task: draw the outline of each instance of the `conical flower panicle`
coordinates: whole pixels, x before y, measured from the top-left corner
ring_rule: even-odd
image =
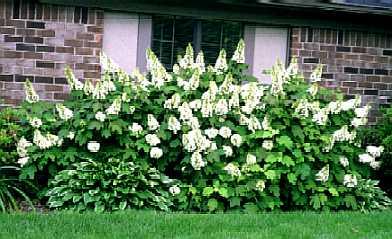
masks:
[[[245,43],[243,39],[239,39],[241,40],[239,41],[236,49],[231,59],[239,64],[244,64],[245,62]]]
[[[219,74],[223,74],[228,68],[226,56],[226,52],[223,48],[220,52],[215,64],[214,69],[215,73],[219,75]]]
[[[64,71],[65,75],[66,78],[69,85],[72,91],[73,90],[83,90],[84,85],[83,84],[83,83],[76,78],[72,71],[70,67],[66,67]]]
[[[26,101],[29,103],[35,103],[39,101],[39,97],[32,85],[32,83],[28,80],[26,80],[24,84]]]

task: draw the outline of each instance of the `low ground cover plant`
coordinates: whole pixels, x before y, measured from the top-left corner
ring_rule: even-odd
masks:
[[[105,57],[102,57],[103,74],[102,79],[94,84],[90,81],[82,82],[75,78],[71,70],[66,69],[66,76],[71,89],[70,98],[62,103],[43,108],[30,82],[26,82],[25,122],[26,134],[18,141],[18,150],[23,177],[37,180],[42,174],[49,175],[49,182],[43,190],[49,198],[49,206],[53,208],[83,210],[110,211],[131,208],[154,208],[164,210],[198,211],[202,212],[292,210],[304,209],[321,210],[351,209],[355,210],[384,209],[391,203],[374,181],[368,181],[371,171],[380,167],[378,159],[384,147],[369,146],[361,148],[361,143],[356,136],[357,128],[366,124],[369,106],[361,106],[360,97],[347,100],[340,93],[320,87],[322,68],[318,67],[312,75],[309,83],[300,75],[295,61],[286,69],[279,62],[270,71],[272,85],[263,85],[253,77],[245,74],[244,44],[241,40],[234,54],[229,60],[222,49],[214,66],[205,66],[202,51],[194,58],[193,48],[189,45],[185,55],[180,57],[172,72],[166,70],[152,51],[147,50],[148,73],[144,75],[137,70],[128,75]]]

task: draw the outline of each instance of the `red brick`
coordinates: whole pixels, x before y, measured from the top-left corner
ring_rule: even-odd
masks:
[[[89,48],[75,48],[75,55],[93,55],[94,53],[93,49]]]

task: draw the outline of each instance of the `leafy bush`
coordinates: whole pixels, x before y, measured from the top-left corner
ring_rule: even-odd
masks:
[[[367,127],[362,129],[359,134],[364,146],[372,144],[376,144],[384,146],[384,151],[381,155],[380,160],[382,163],[381,169],[375,172],[375,177],[380,180],[380,187],[387,192],[388,196],[392,196],[392,188],[391,184],[392,176],[392,108],[386,108],[381,110],[382,114],[381,118],[376,125]]]
[[[28,159],[23,166],[24,174],[34,178],[43,170],[51,171],[51,175],[57,175],[48,193],[50,205],[56,208],[115,210],[130,207],[157,207],[161,209],[208,211],[258,211],[280,209],[313,209],[317,210],[373,208],[379,198],[364,200],[358,193],[358,181],[368,178],[372,168],[380,167],[377,158],[383,148],[373,146],[362,149],[356,135],[356,128],[366,123],[369,106],[360,107],[360,98],[344,100],[341,94],[318,86],[322,71],[320,66],[312,75],[310,84],[299,74],[295,61],[286,69],[279,63],[271,69],[272,85],[262,85],[253,77],[244,74],[244,44],[241,40],[233,57],[228,62],[224,49],[220,53],[215,66],[205,66],[202,52],[194,59],[193,49],[189,47],[169,74],[152,52],[147,50],[148,74],[144,76],[136,70],[129,76],[106,58],[102,57],[104,73],[101,80],[94,85],[89,81],[82,83],[67,68],[66,75],[72,91],[69,100],[55,106],[55,110],[38,106],[38,97],[29,82],[26,86],[27,101],[25,107],[35,109],[30,111],[28,116],[30,125],[27,135],[32,143],[23,139],[18,150],[28,152]],[[142,190],[136,194],[131,194],[126,191],[118,193],[128,187]],[[149,174],[148,168],[155,168],[154,174],[163,176],[156,178]],[[146,185],[152,180],[156,183],[154,190]],[[106,186],[115,184],[120,186],[112,188]]]
[[[47,193],[50,198],[48,202],[50,207],[55,208],[61,207],[74,209],[78,211],[83,211],[87,209],[93,209],[99,212],[107,210],[123,210],[128,206],[135,208],[151,207],[163,210],[167,210],[171,205],[169,194],[164,184],[169,184],[170,180],[159,172],[154,168],[150,168],[148,164],[138,165],[132,162],[125,162],[121,160],[111,158],[103,162],[88,160],[74,164],[74,169],[64,170],[59,173],[52,182],[54,187]]]
[[[17,110],[10,108],[5,108],[0,111],[0,166],[11,165],[17,166],[16,161],[18,159],[18,155],[16,150],[16,146],[15,142],[17,142],[18,137],[20,137],[22,130],[18,122],[19,114]]]

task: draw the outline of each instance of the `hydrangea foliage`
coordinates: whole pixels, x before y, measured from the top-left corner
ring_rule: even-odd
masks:
[[[369,202],[365,200],[358,189],[368,176],[371,169],[381,167],[377,159],[383,147],[370,146],[366,149],[362,149],[356,137],[356,129],[367,122],[368,106],[361,106],[360,98],[345,100],[341,94],[318,86],[323,68],[318,67],[312,75],[310,83],[306,82],[299,72],[295,60],[286,68],[279,62],[270,70],[272,85],[264,85],[251,76],[245,75],[244,44],[241,40],[232,58],[228,61],[225,50],[221,51],[214,66],[205,66],[202,52],[198,53],[195,60],[192,47],[188,46],[185,56],[180,56],[171,73],[166,70],[152,51],[147,51],[148,74],[143,74],[136,70],[128,75],[106,57],[102,57],[103,78],[94,84],[89,81],[82,83],[67,68],[66,75],[72,92],[69,100],[55,106],[55,110],[47,110],[48,117],[42,120],[36,110],[30,113],[32,138],[22,138],[18,145],[22,165],[29,176],[46,167],[76,171],[84,167],[80,162],[97,162],[99,166],[106,162],[131,162],[147,175],[152,168],[158,176],[154,179],[143,177],[134,179],[124,176],[129,182],[136,183],[140,180],[155,185],[155,190],[139,188],[137,200],[127,192],[122,198],[116,198],[116,187],[103,187],[105,173],[96,172],[77,177],[84,180],[86,176],[94,178],[88,187],[90,191],[75,188],[68,180],[77,180],[63,171],[56,176],[49,194],[53,207],[77,208],[77,204],[83,204],[83,209],[98,207],[101,211],[105,195],[109,194],[120,207],[107,207],[103,210],[135,205],[180,210],[213,211],[233,211],[237,210],[258,211],[281,209],[351,209],[366,208]],[[33,107],[39,99],[31,84],[26,83],[27,104]],[[121,188],[125,186],[120,172],[126,171],[125,163],[121,163],[121,170],[116,170]],[[79,194],[94,193],[95,200],[85,201],[79,199]],[[115,182],[111,173],[110,183]]]

